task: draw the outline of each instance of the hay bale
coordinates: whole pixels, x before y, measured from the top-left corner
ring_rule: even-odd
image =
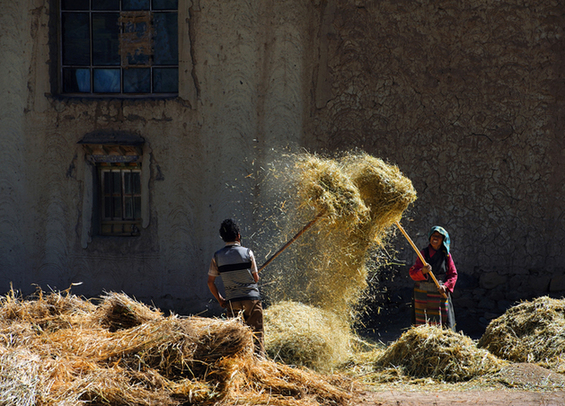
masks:
[[[78,331],[72,328],[64,329],[42,336],[36,340],[38,349],[45,356],[49,354],[63,358],[67,354],[71,354],[75,357],[93,362],[108,364],[119,360],[122,365],[137,369],[139,365],[156,370],[162,375],[169,378],[179,375],[200,378],[204,377],[211,366],[221,358],[245,355],[250,356],[253,352],[253,340],[251,331],[236,320],[220,320],[195,317],[183,318],[173,316],[147,322],[132,328],[113,332],[94,326],[89,329],[83,327]]]
[[[171,397],[166,387],[168,381],[159,375],[154,373],[134,370],[117,365],[110,368],[94,364],[88,365],[82,364],[79,370],[70,370],[67,365],[58,364],[50,368],[51,376],[45,376],[53,385],[39,398],[38,405],[77,405],[88,403],[99,405],[106,405],[177,406],[179,401]]]
[[[565,372],[565,299],[553,299],[545,296],[537,298],[532,301],[525,301],[509,309],[501,316],[491,321],[478,343],[479,347],[484,348],[501,358],[516,362],[525,362],[536,363],[561,372]]]
[[[117,323],[101,323],[101,315],[114,313],[106,311],[116,307],[103,300],[98,308],[85,303],[81,298],[66,294],[35,295],[30,301],[15,296],[0,299],[9,308],[0,308],[0,314],[9,318],[0,320],[0,402],[5,398],[6,404],[23,405],[78,405],[86,402],[103,405],[180,405],[185,403],[228,405],[236,403],[258,403],[280,405],[309,405],[315,399],[322,404],[342,404],[351,396],[332,379],[306,371],[298,372],[255,357],[251,330],[236,318],[227,321],[197,317],[161,316],[159,310],[152,310],[130,298],[110,293],[105,298],[118,298],[119,306],[126,303],[131,311]],[[50,312],[55,303],[61,304],[62,297],[66,304],[54,308],[67,310]],[[11,328],[16,332],[17,340],[9,339]],[[126,329],[123,320],[137,325]],[[44,329],[34,322],[47,324],[50,328]],[[109,327],[118,325],[122,327],[116,330]],[[287,382],[288,388],[283,389],[283,382]],[[273,375],[265,378],[266,371]],[[275,399],[269,394],[277,392]]]
[[[0,344],[1,348],[12,348],[29,345],[30,341],[39,333],[37,328],[32,323],[15,320],[5,320],[0,317]]]
[[[417,196],[411,181],[403,175],[397,166],[385,163],[383,160],[364,153],[346,154],[340,160],[346,174],[357,188],[364,203],[370,210],[369,218],[363,223],[358,232],[358,238],[370,242],[380,243],[386,229],[401,219],[402,215],[409,205],[415,201]]]
[[[343,171],[337,161],[330,159],[326,159],[313,155],[304,154],[298,156],[295,165],[295,169],[299,174],[297,189],[300,206],[306,206],[310,208],[314,208],[316,213],[323,214],[325,219],[346,221],[350,223],[356,223],[365,219],[368,214],[368,210],[361,198],[357,188]]]
[[[232,372],[234,379],[233,391],[230,395],[231,400],[240,398],[239,391],[252,389],[254,396],[248,398],[248,404],[291,405],[333,405],[348,404],[354,392],[360,388],[352,381],[339,375],[322,375],[311,370],[296,368],[287,365],[271,362],[263,359],[243,360],[230,359],[226,362],[233,364]],[[269,393],[255,391],[257,387],[269,388]]]
[[[25,300],[19,296],[12,290],[5,296],[0,297],[0,320],[6,323],[16,322],[19,323],[27,323],[38,327],[42,330],[56,330],[76,323],[92,312],[97,307],[90,302],[71,294],[68,290],[61,292],[51,292],[47,295],[39,288],[36,292]]]
[[[129,297],[125,294],[120,294],[111,292],[106,294],[102,297],[103,301],[98,307],[97,312],[101,325],[113,332],[122,329],[128,329],[142,324],[146,322],[159,319],[164,315],[157,309],[152,308]]]
[[[417,378],[432,378],[443,381],[452,382],[466,381],[485,374],[497,372],[505,363],[485,350],[477,348],[475,342],[467,336],[440,327],[428,325],[416,326],[407,331],[395,342],[388,347],[376,362],[379,367],[386,368],[395,368],[400,367],[406,375]]]
[[[39,374],[40,360],[38,356],[26,349],[10,349],[2,348],[2,353],[0,356],[0,404],[5,405],[32,406],[36,404],[37,395],[40,378]]]
[[[265,333],[265,347],[267,352],[273,359],[278,360],[290,365],[304,366],[320,371],[327,371],[345,361],[351,353],[351,342],[353,337],[348,324],[339,317],[331,312],[318,308],[295,302],[286,301],[278,303],[267,308],[264,313]]]

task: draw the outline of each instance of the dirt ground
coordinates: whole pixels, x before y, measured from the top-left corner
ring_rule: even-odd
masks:
[[[444,406],[467,405],[510,406],[565,406],[565,376],[533,364],[521,363],[515,363],[503,368],[497,375],[476,383],[472,383],[467,386],[449,385],[419,385],[387,386],[382,384],[368,387],[352,402],[352,406]]]
[[[451,391],[437,391],[413,392],[392,390],[387,392],[377,392],[369,391],[363,392],[357,401],[353,402],[353,406],[443,406],[466,405],[511,406],[565,406],[565,391],[541,392],[535,392],[519,390],[487,390]]]

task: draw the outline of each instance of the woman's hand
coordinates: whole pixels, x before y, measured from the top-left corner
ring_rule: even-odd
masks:
[[[429,274],[432,270],[432,269],[431,265],[427,264],[424,266],[423,266],[422,270],[422,274],[425,275]]]

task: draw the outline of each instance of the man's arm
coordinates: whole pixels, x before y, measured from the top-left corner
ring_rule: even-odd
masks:
[[[258,283],[259,279],[259,275],[257,267],[255,258],[253,253],[250,249],[249,252],[249,253],[252,265],[251,268],[251,272],[252,276],[254,279],[255,283]]]
[[[218,290],[216,284],[215,286],[215,281],[216,277],[214,276],[209,275],[208,278],[208,282],[207,282],[209,289],[214,296],[218,302],[222,307],[225,307],[227,303],[226,301],[221,295]]]
[[[226,307],[227,302],[222,296],[219,292],[215,284],[215,280],[218,275],[219,277],[218,268],[214,257],[210,264],[208,274],[208,282],[207,282],[209,289],[214,296],[218,302],[222,307]]]

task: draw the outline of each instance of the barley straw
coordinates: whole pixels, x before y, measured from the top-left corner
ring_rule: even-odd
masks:
[[[40,383],[38,370],[40,366],[40,358],[36,355],[26,349],[8,349],[1,346],[0,365],[0,404],[7,405],[13,405],[32,406],[36,404],[37,391]]]
[[[285,171],[278,171],[277,182],[283,184],[281,173],[285,173],[296,184],[288,189],[300,191],[296,196],[288,195],[280,212],[284,220],[295,227],[320,212],[325,213],[325,221],[319,222],[314,230],[304,237],[278,273],[267,274],[273,283],[267,287],[274,306],[266,311],[268,348],[271,355],[286,362],[317,368],[332,365],[336,357],[329,343],[341,341],[327,334],[326,326],[337,316],[342,325],[353,320],[352,310],[365,286],[367,274],[367,259],[377,245],[386,243],[390,226],[400,219],[403,213],[417,196],[409,179],[405,178],[396,167],[364,153],[348,153],[336,158],[326,158],[305,154],[294,157],[294,166],[286,164]],[[459,382],[499,371],[506,363],[484,349],[479,349],[469,337],[432,326],[422,326],[408,330],[397,342],[385,349],[379,348],[364,354],[354,354],[346,367],[360,375],[371,376],[379,382],[400,380],[404,377]],[[516,326],[516,313],[500,327],[492,324],[494,339],[515,338],[505,343],[489,342],[493,352],[509,359],[526,360],[542,360],[547,365],[562,365],[563,311],[549,305],[546,299],[533,314],[537,319],[532,321],[532,326]],[[529,339],[524,344],[528,350],[517,344],[519,331],[538,332],[545,328],[548,334],[543,336],[543,344]],[[350,330],[337,328],[335,334],[351,344]],[[317,320],[319,331],[310,327],[313,320]],[[543,350],[543,354],[531,353],[535,348]],[[497,329],[507,329],[500,335]]]
[[[281,183],[290,192],[285,195],[279,217],[273,222],[285,231],[284,235],[293,234],[304,224],[322,213],[321,218],[272,268],[268,268],[264,275],[265,285],[264,292],[275,307],[268,316],[272,328],[266,336],[271,354],[291,364],[304,365],[320,370],[330,370],[348,355],[352,340],[351,325],[355,319],[358,306],[366,287],[370,267],[373,272],[376,267],[371,257],[377,247],[383,246],[393,224],[416,198],[416,193],[410,180],[403,176],[397,167],[360,151],[329,157],[305,153],[285,156],[281,169],[271,171],[274,178],[272,189],[281,190]],[[324,332],[330,332],[332,323],[337,326],[329,335]],[[310,328],[312,320],[316,320],[316,328]]]
[[[363,222],[356,234],[357,238],[370,243],[380,243],[385,235],[388,228],[401,218],[407,207],[416,200],[416,192],[410,180],[402,174],[397,166],[385,163],[383,160],[364,153],[344,154],[340,161],[346,173],[358,189],[361,197],[366,206],[370,209],[370,218]]]
[[[12,292],[0,299],[0,402],[13,405],[77,405],[86,403],[114,405],[178,405],[187,403],[224,405],[241,404],[303,405],[316,404],[344,404],[350,397],[350,383],[304,370],[298,370],[254,357],[253,333],[239,319],[225,320],[196,317],[163,316],[160,311],[136,301],[123,294],[109,293],[99,299],[98,305],[66,292],[38,293],[33,297],[24,299]]]
[[[541,297],[530,301],[523,302],[507,310],[505,314],[491,322],[478,343],[464,335],[434,326],[425,326],[413,327],[402,335],[398,340],[385,348],[381,346],[371,351],[353,354],[350,360],[343,366],[351,375],[362,378],[366,382],[381,383],[428,379],[434,381],[461,382],[485,376],[508,385],[522,385],[514,380],[528,382],[534,377],[533,368],[524,368],[525,362],[533,363],[558,373],[564,373],[565,329],[565,299],[554,299],[547,297]],[[538,373],[546,373],[541,383],[537,377],[533,385],[563,387],[563,377],[552,375],[541,367]],[[513,366],[510,362],[518,363]]]
[[[283,301],[268,307],[265,311],[265,348],[272,359],[288,364],[303,366],[320,371],[328,372],[351,356],[353,336],[349,325],[333,313],[319,308],[295,302]]]
[[[102,298],[102,303],[97,309],[97,313],[99,317],[100,324],[112,332],[137,326],[146,322],[159,319],[164,315],[157,309],[151,308],[132,299],[125,294],[112,292],[105,294]]]
[[[297,190],[300,206],[312,209],[316,212],[324,214],[325,219],[332,221],[338,220],[342,223],[356,224],[367,219],[369,211],[362,199],[356,186],[344,172],[342,165],[337,161],[330,159],[326,159],[313,155],[304,154],[297,157],[295,168],[299,175]]]
[[[329,311],[351,322],[355,315],[353,310],[358,303],[367,284],[369,258],[374,249],[385,240],[390,227],[417,197],[410,180],[403,176],[397,167],[364,153],[346,153],[333,159],[305,153],[285,158],[287,162],[292,159],[295,164],[285,167],[290,190],[299,192],[295,195],[288,195],[285,202],[287,222],[296,229],[296,223],[304,222],[320,213],[325,213],[323,220],[303,237],[286,257],[286,262],[279,264],[279,268],[267,272],[266,292],[272,302],[288,300],[303,303]],[[282,183],[278,175],[277,182]]]
[[[497,358],[484,349],[478,349],[474,341],[470,338],[462,334],[436,326],[428,325],[416,326],[407,331],[396,341],[389,346],[375,361],[376,365],[382,368],[400,368],[405,375],[418,378],[429,378],[449,382],[463,382],[482,375],[498,372],[505,362]]]
[[[545,296],[529,301],[525,301],[509,309],[501,316],[491,321],[479,342],[479,346],[486,349],[501,358],[516,362],[524,362],[535,363],[561,373],[565,373],[565,299],[555,299]]]

